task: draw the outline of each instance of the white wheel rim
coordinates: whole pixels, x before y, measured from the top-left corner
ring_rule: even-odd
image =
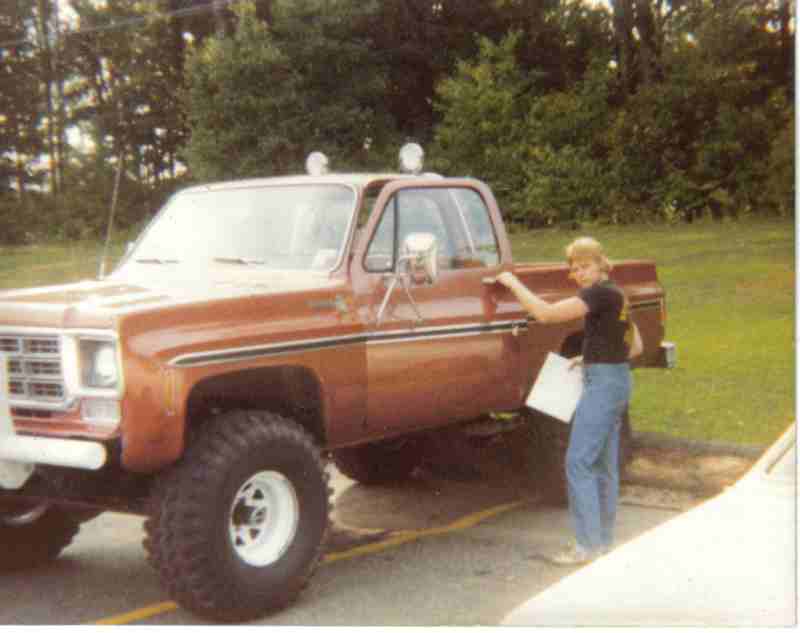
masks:
[[[232,546],[239,557],[248,564],[260,567],[272,564],[284,554],[295,538],[299,521],[299,505],[294,486],[284,475],[275,471],[261,471],[249,478],[239,489],[234,498],[229,515],[229,533]]]

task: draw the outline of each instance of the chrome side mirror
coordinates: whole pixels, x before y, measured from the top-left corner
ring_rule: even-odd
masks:
[[[438,243],[436,238],[433,234],[425,233],[414,233],[408,235],[404,241],[401,262],[405,260],[407,264],[407,271],[415,282],[433,284],[438,278]]]
[[[414,233],[408,235],[404,240],[396,272],[388,274],[386,278],[388,285],[386,292],[376,318],[376,325],[380,324],[391,296],[398,283],[402,283],[403,287],[417,318],[417,324],[422,324],[424,321],[418,307],[411,294],[410,289],[411,282],[418,284],[434,284],[438,278],[438,243],[436,238],[433,234],[425,233]]]

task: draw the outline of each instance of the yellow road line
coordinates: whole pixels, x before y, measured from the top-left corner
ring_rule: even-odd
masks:
[[[169,601],[148,606],[128,613],[99,620],[93,623],[95,625],[122,625],[149,618],[160,614],[169,612],[177,609],[178,605],[175,602]]]
[[[323,558],[323,564],[330,563],[380,551],[424,538],[467,529],[489,518],[493,517],[520,506],[523,502],[519,501],[495,507],[463,517],[448,525],[419,530],[406,530],[394,532],[392,536],[384,540],[359,546],[346,550],[329,554]]]
[[[393,536],[385,540],[354,547],[350,549],[325,555],[322,560],[322,565],[374,553],[424,538],[464,530],[472,527],[483,521],[523,505],[525,501],[517,501],[490,508],[465,516],[447,525],[419,530],[406,530],[394,532]],[[102,619],[92,623],[92,625],[122,625],[146,619],[178,609],[176,602],[169,601],[152,605],[120,615]]]

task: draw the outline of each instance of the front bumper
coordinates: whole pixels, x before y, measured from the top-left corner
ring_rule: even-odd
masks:
[[[15,489],[21,488],[33,472],[34,466],[38,464],[90,470],[98,470],[107,462],[106,448],[97,442],[19,436],[15,434],[1,434],[0,439],[0,488]]]
[[[92,470],[99,470],[107,462],[107,452],[105,446],[99,442],[22,436],[16,434],[11,416],[9,403],[4,389],[0,388],[0,488],[11,489],[19,489],[25,484],[33,473],[34,466],[38,464]],[[2,368],[0,368],[0,386],[5,384]]]

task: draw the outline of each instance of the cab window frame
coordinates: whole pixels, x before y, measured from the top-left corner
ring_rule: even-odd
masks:
[[[453,271],[484,268],[495,268],[501,264],[502,256],[500,245],[489,206],[479,190],[471,186],[459,184],[446,186],[404,186],[393,192],[380,212],[381,216],[377,221],[362,256],[362,269],[369,274],[396,273],[399,249],[399,238],[401,231],[402,214],[401,193],[411,191],[425,191],[440,192],[450,198],[450,202],[458,217],[454,218],[445,218],[444,209],[438,208],[439,219],[448,235],[448,239],[452,252],[450,266],[444,266],[442,270]],[[481,256],[481,244],[474,232],[475,228],[467,216],[464,203],[460,201],[454,191],[458,190],[467,191],[476,196],[480,203],[484,217],[491,233],[494,263],[486,263]],[[368,267],[369,255],[388,212],[393,214],[393,229],[391,263],[390,267],[377,269]],[[456,266],[451,264],[457,261],[459,239],[455,241],[450,233],[452,229],[451,224],[457,224],[463,233],[464,242],[470,246],[472,261],[480,261],[480,266]],[[433,204],[440,206],[436,201],[432,200]]]

